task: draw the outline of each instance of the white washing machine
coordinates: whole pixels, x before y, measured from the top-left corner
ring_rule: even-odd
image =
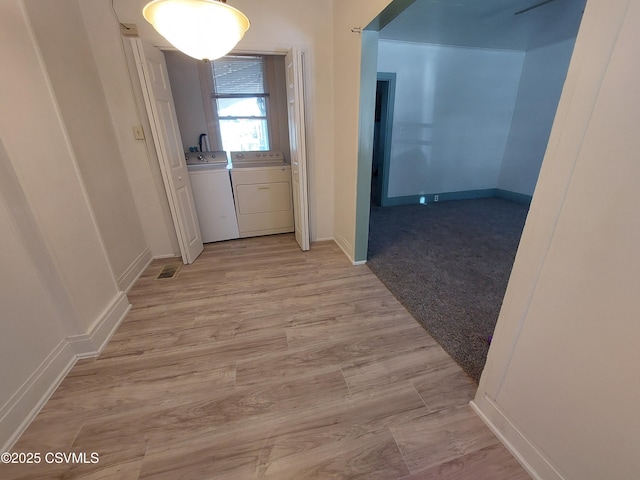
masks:
[[[293,201],[291,179],[291,166],[286,163],[282,152],[268,151],[247,151],[243,152],[231,152],[231,177],[240,238],[290,232],[294,232]]]
[[[186,154],[187,166],[199,223],[204,243],[240,238],[230,179],[230,165],[225,151],[220,152],[199,152]]]

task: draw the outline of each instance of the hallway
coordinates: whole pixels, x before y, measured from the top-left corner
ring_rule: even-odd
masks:
[[[174,278],[156,279],[164,265],[176,263],[176,258],[154,261],[129,294],[132,310],[98,359],[80,360],[12,450],[30,452],[98,452],[100,461],[95,464],[0,465],[0,476],[5,479],[97,478],[122,479],[314,479],[331,478],[524,480],[530,478],[468,405],[476,386],[365,266],[352,266],[333,242],[315,243],[310,252],[301,252],[290,234],[208,244],[202,256],[193,264],[181,266]]]

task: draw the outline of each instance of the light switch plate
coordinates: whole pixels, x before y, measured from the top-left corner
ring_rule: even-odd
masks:
[[[126,37],[138,37],[138,31],[137,26],[136,24],[128,23],[121,23],[120,26],[120,34]]]
[[[135,125],[134,127],[133,125],[133,130],[135,139],[140,140],[144,140],[145,136],[144,135],[144,131],[142,125]]]

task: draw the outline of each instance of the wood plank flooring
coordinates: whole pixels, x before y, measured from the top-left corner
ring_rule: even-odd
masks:
[[[195,264],[182,267],[175,278],[156,279],[162,268],[176,259],[154,261],[129,294],[133,308],[99,358],[79,361],[11,451],[99,453],[99,463],[73,464],[0,465],[0,479],[240,480],[257,479],[298,480],[314,479],[495,480],[524,480],[530,478],[467,405],[477,387],[365,266],[353,267],[333,242],[315,243],[310,252],[300,252],[291,234],[208,244]]]

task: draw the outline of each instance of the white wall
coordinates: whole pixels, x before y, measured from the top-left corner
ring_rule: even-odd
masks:
[[[4,451],[27,423],[77,357],[96,354],[127,311],[128,303],[123,293],[119,291],[86,191],[76,158],[23,4],[17,0],[0,2],[0,62],[11,69],[11,75],[0,75],[0,131],[2,135],[0,153],[0,219],[2,226],[3,263],[7,269],[2,278],[2,330],[0,344],[3,360],[0,366],[0,445]]]
[[[65,336],[65,326],[60,311],[51,295],[25,245],[10,210],[15,208],[18,200],[7,198],[7,177],[3,176],[0,186],[4,189],[0,198],[0,260],[3,270],[3,280],[0,290],[0,302],[3,311],[2,332],[0,339],[0,419],[0,446],[4,446],[11,441],[15,431],[21,429],[21,424],[45,393],[49,385],[36,385],[28,380],[48,364],[51,357],[55,357]],[[10,165],[4,162],[8,160],[3,152],[0,172],[5,175]],[[62,370],[72,357],[72,352],[66,352],[66,358],[62,359]],[[21,401],[30,387],[36,391],[31,397]],[[52,375],[54,380],[58,371]]]
[[[640,90],[636,87],[640,72],[640,3],[626,0],[588,2],[535,193],[487,361],[475,400],[476,408],[537,476],[546,479],[587,480],[615,479],[628,480],[640,478],[640,414],[639,350],[640,327],[637,298],[640,287],[640,218],[637,209],[640,180],[640,134]]]
[[[334,207],[334,239],[351,260],[363,260],[355,257],[356,237],[356,203],[358,180],[358,163],[360,118],[359,120],[361,76],[362,42],[361,35],[352,31],[355,28],[364,28],[389,4],[391,0],[380,0],[372,1],[359,0],[347,2],[334,1],[333,12],[333,23],[334,27],[333,50],[334,58],[332,83],[334,87],[334,102],[336,106],[332,113],[334,144]],[[373,118],[373,104],[371,106],[371,118]]]
[[[390,162],[388,196],[395,197],[422,194],[496,188],[514,108],[524,57],[524,52],[467,48],[388,41],[379,41],[378,72],[397,72],[393,132]]]
[[[118,145],[137,211],[151,255],[155,257],[180,256],[180,251],[152,139],[150,126],[146,113],[140,85],[129,39],[122,37],[111,7],[111,0],[83,0],[77,2],[80,8],[95,61]],[[131,129],[135,125],[142,125],[146,136],[146,140],[136,140]]]
[[[126,279],[126,273],[147,247],[129,183],[115,135],[98,71],[90,46],[79,7],[76,3],[65,0],[51,0],[44,2],[37,0],[27,0],[25,3],[69,137],[113,271],[117,279]]]
[[[207,123],[204,107],[197,61],[177,51],[165,51],[165,58],[177,115],[184,152],[188,152],[190,147],[198,147],[200,133],[207,133]]]
[[[527,195],[533,194],[562,89],[575,40],[572,38],[561,42],[527,51],[525,57],[512,121],[497,188]]]

